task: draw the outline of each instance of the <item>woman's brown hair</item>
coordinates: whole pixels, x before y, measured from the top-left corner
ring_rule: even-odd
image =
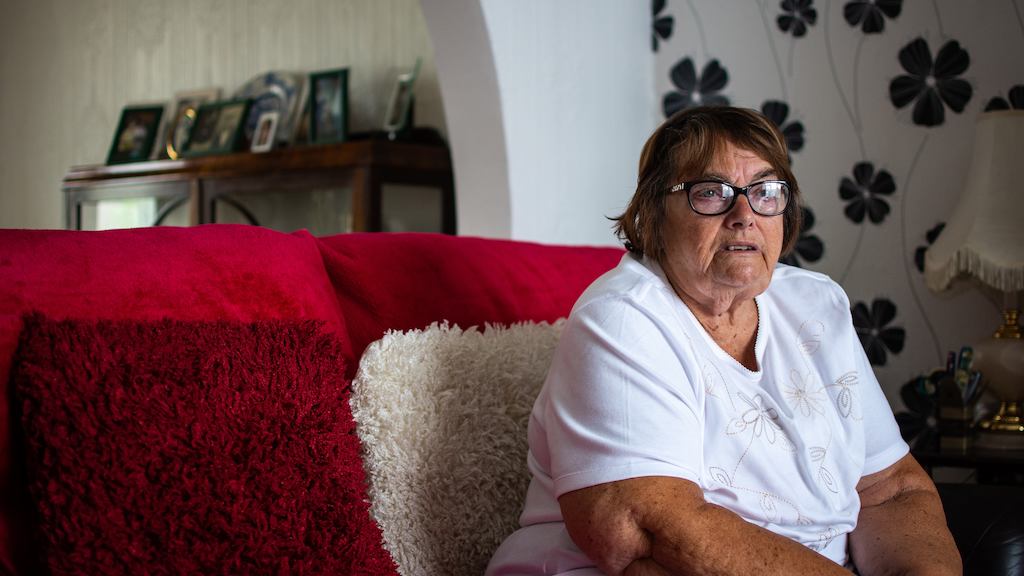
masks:
[[[802,221],[801,196],[796,179],[791,170],[785,140],[775,125],[766,117],[754,110],[727,106],[710,106],[685,109],[674,114],[655,130],[643,147],[640,158],[637,188],[624,213],[615,219],[615,232],[631,252],[649,257],[662,264],[665,253],[663,229],[665,219],[665,202],[672,186],[689,178],[697,178],[708,171],[717,154],[727,142],[755,153],[772,166],[778,178],[789,183],[790,191],[789,205],[784,213],[782,256],[788,254],[796,243]]]

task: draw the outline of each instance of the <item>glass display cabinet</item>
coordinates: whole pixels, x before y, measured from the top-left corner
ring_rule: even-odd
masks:
[[[443,145],[368,139],[331,144],[294,147],[262,153],[249,152],[175,160],[160,160],[126,164],[72,167],[63,180],[66,208],[66,227],[75,231],[165,225],[184,226],[211,223],[246,223],[288,232],[304,228],[318,236],[345,232],[384,231],[405,231],[455,233],[454,187],[449,150]]]

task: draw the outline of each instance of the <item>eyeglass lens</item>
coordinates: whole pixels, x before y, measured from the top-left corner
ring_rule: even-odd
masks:
[[[737,189],[728,184],[710,181],[696,183],[689,187],[688,194],[691,207],[697,212],[704,215],[715,215],[720,214],[728,210],[735,200]],[[757,213],[768,216],[780,214],[786,208],[789,190],[785,182],[777,181],[766,181],[753,184],[746,189],[746,195],[752,209]]]

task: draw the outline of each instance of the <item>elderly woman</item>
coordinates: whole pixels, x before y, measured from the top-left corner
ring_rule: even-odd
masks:
[[[597,280],[575,304],[530,419],[528,463],[532,477],[519,529],[503,543],[489,565],[488,574],[848,574],[854,564],[860,573],[960,574],[961,564],[933,484],[909,453],[856,335],[845,292],[825,275],[779,264],[779,257],[793,246],[800,228],[800,196],[782,137],[771,122],[754,111],[727,107],[685,109],[667,120],[648,140],[641,154],[637,191],[616,226],[629,251],[617,267]]]

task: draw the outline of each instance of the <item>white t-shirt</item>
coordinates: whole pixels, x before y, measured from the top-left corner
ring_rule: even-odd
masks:
[[[725,507],[751,522],[801,543],[842,565],[847,561],[847,535],[854,529],[861,504],[855,486],[862,477],[890,466],[909,452],[853,328],[848,299],[842,289],[825,275],[779,264],[768,289],[756,298],[759,318],[755,349],[759,371],[749,371],[716,344],[673,291],[656,263],[627,254],[617,267],[594,282],[577,301],[562,335],[547,378],[529,420],[528,466],[533,475],[518,530],[503,543],[488,566],[488,574],[599,574],[589,559],[570,541],[556,498],[563,493],[603,483],[644,476],[675,476],[699,484],[707,501]]]

